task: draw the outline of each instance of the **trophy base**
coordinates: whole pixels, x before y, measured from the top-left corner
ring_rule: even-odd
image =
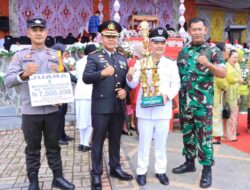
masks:
[[[152,96],[150,97],[142,97],[141,107],[143,108],[152,107],[160,106],[164,106],[163,97],[161,96]]]

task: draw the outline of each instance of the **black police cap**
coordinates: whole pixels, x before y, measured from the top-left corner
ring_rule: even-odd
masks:
[[[46,28],[46,20],[45,20],[41,18],[33,18],[35,19],[31,19],[27,20],[27,28],[38,27]]]
[[[149,34],[149,39],[153,41],[165,41],[168,37],[167,31],[163,28],[161,27],[157,27],[159,28],[152,29]]]
[[[122,30],[122,28],[120,24],[115,21],[111,20],[107,21],[106,21],[101,24],[98,29],[98,32],[102,33],[102,35],[111,35],[118,36],[118,35]]]

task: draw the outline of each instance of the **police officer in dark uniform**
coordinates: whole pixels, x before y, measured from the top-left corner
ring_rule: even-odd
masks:
[[[47,36],[46,21],[39,18],[27,20],[28,36],[31,40],[31,46],[32,47],[16,53],[12,60],[5,77],[5,86],[9,88],[11,87],[20,86],[21,90],[20,96],[22,103],[22,128],[25,140],[27,144],[25,151],[26,157],[26,167],[30,184],[28,190],[39,190],[38,174],[40,166],[40,159],[41,143],[42,137],[44,137],[44,141],[48,163],[53,172],[53,177],[52,186],[66,190],[72,190],[76,187],[62,176],[62,164],[60,151],[60,147],[58,143],[58,123],[59,119],[58,114],[58,106],[56,105],[37,106],[33,107],[31,105],[31,100],[28,83],[30,76],[34,74],[44,74],[58,71],[58,56],[56,51],[48,48],[45,45],[45,40]]]
[[[87,64],[83,74],[83,81],[88,84],[93,84],[92,97],[92,115],[93,137],[91,156],[92,162],[92,169],[91,173],[92,179],[92,189],[102,189],[101,178],[103,171],[102,153],[103,145],[107,133],[108,133],[109,147],[109,159],[110,173],[111,177],[115,177],[124,180],[131,180],[134,178],[122,170],[120,164],[120,140],[124,119],[124,101],[127,95],[129,89],[126,85],[126,76],[128,69],[127,61],[125,57],[115,52],[118,41],[118,36],[122,29],[118,23],[114,21],[106,21],[99,26],[99,31],[101,34],[103,48],[99,51],[92,55],[88,55]]]

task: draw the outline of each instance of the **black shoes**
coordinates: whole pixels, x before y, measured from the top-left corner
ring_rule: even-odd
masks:
[[[83,145],[79,145],[78,148],[79,151],[86,152],[92,149],[88,146]]]
[[[214,141],[213,144],[218,145],[222,144],[221,143],[220,141]]]
[[[39,186],[38,177],[38,172],[28,172],[28,178],[30,182],[28,189],[29,190],[40,190]]]
[[[212,184],[212,173],[211,166],[203,166],[202,174],[200,182],[200,187],[203,188],[207,188],[211,186]]]
[[[161,174],[156,174],[156,176],[159,180],[161,184],[166,185],[170,184],[169,183],[169,180],[165,173]]]
[[[142,175],[137,175],[137,179],[136,180],[139,186],[143,186],[146,185],[146,174]]]
[[[187,159],[185,163],[179,166],[180,167],[173,168],[172,172],[176,174],[181,174],[189,172],[193,172],[196,171],[195,164],[194,165],[194,160],[188,159]]]
[[[67,135],[64,137],[64,140],[69,141],[73,141],[74,139],[74,138]]]
[[[122,130],[122,134],[125,135],[129,136],[133,136],[133,133],[129,132],[131,131],[127,131],[127,132]]]
[[[74,138],[67,135],[66,135],[57,142],[61,145],[68,145],[68,141],[70,141],[74,140]]]
[[[92,176],[91,181],[91,189],[94,190],[101,190],[102,189],[101,176]]]
[[[61,145],[68,145],[68,141],[63,139],[61,139],[57,142]]]
[[[159,180],[161,184],[166,185],[170,184],[169,183],[169,180],[165,173],[161,174],[156,174],[156,176]],[[142,175],[137,175],[137,179],[136,180],[139,186],[143,186],[146,185],[147,181],[146,183],[146,174]]]
[[[63,177],[58,177],[60,178],[53,178],[52,185],[52,187],[59,188],[65,190],[74,190],[75,188],[74,184],[73,184],[68,181]]]
[[[133,179],[133,176],[128,174],[121,169],[119,168],[117,169],[111,169],[110,172],[110,176],[113,177],[120,179],[120,180],[129,181]]]

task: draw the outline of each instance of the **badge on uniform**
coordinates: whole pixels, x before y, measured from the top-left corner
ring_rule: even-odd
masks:
[[[105,58],[101,58],[99,59],[100,63],[107,63],[108,62]]]
[[[119,61],[120,67],[122,70],[123,68],[126,69],[127,65],[126,67],[126,62],[122,61]]]
[[[24,58],[31,58],[32,57],[31,54],[28,54],[24,55]]]

